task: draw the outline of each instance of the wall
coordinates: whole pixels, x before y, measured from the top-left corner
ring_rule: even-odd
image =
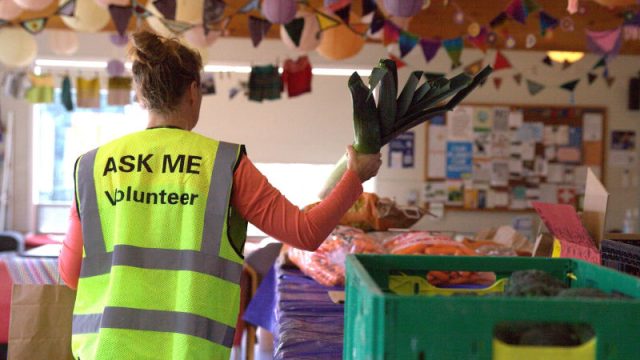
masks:
[[[260,103],[249,102],[243,95],[228,100],[228,90],[240,81],[248,78],[247,74],[216,75],[217,95],[204,98],[197,131],[206,135],[246,144],[251,158],[257,162],[283,162],[334,163],[352,140],[351,102],[346,77],[314,76],[313,93],[296,98]],[[613,62],[609,72],[618,79],[610,89],[600,78],[591,86],[586,85],[585,74],[598,59],[590,55],[580,62],[563,71],[549,69],[542,63],[543,53],[508,51],[504,53],[525,76],[542,83],[557,85],[581,76],[583,80],[577,87],[575,105],[595,105],[608,107],[609,129],[630,129],[638,131],[638,113],[626,111],[626,95],[628,78],[638,73],[638,57],[622,56]],[[32,217],[30,205],[31,133],[31,110],[25,102],[12,100],[3,95],[0,99],[4,116],[7,110],[17,111],[16,142],[16,165],[11,203],[13,204],[13,228],[24,231],[30,228]],[[238,64],[243,65],[273,63],[295,55],[278,40],[266,40],[255,50],[248,39],[221,39],[209,49],[208,59],[210,64]],[[517,104],[569,104],[569,93],[563,90],[550,88],[533,97],[529,96],[525,85],[517,86],[512,79],[515,70],[502,70],[494,75],[503,77],[502,87],[496,91],[491,81],[470,96],[467,101],[474,102]],[[419,191],[423,188],[424,138],[424,126],[416,128],[416,167],[409,170],[392,170],[387,168],[385,148],[383,153],[384,163],[377,180],[377,191],[380,195],[393,197],[403,204],[411,192]],[[475,213],[447,213],[445,219],[435,222],[425,219],[418,224],[420,228],[474,231],[486,226],[511,223],[512,213]],[[610,226],[620,227],[625,208],[638,206],[637,188],[623,190],[620,180],[621,170],[607,168],[605,184],[611,192]],[[355,57],[343,62],[328,61],[315,54],[310,55],[311,63],[317,67],[370,68],[387,53],[382,45],[371,44]],[[113,47],[104,35],[83,34],[77,59],[108,59],[122,56],[126,50]],[[413,67],[401,69],[399,76],[401,85],[412,70],[449,71],[450,61],[442,49],[430,64],[426,65],[418,47],[404,59]],[[39,36],[40,58],[58,58],[50,54],[45,33]],[[469,63],[483,57],[479,51],[465,50],[462,56],[463,63]],[[491,64],[496,53],[491,51],[483,58]],[[81,71],[91,77],[94,71]],[[72,70],[71,75],[77,75],[77,70]]]

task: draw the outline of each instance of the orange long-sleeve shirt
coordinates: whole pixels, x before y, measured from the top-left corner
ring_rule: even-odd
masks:
[[[243,156],[234,174],[231,203],[243,217],[267,234],[289,245],[306,250],[315,250],[336,226],[342,216],[358,198],[362,192],[361,182],[355,172],[348,170],[334,189],[321,203],[307,212],[302,212],[299,208],[292,204],[275,188],[270,184],[266,178],[247,157]],[[59,259],[59,270],[61,277],[68,286],[76,289],[81,268],[83,241],[80,221],[75,204],[71,209],[69,227]]]

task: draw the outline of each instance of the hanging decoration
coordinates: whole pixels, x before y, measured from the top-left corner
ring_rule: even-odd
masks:
[[[415,16],[422,8],[424,0],[384,0],[383,3],[384,8],[393,16],[404,17],[406,18]]]
[[[210,24],[219,22],[223,17],[226,6],[227,6],[225,2],[221,0],[205,0],[203,6],[202,25],[203,23],[204,34],[207,35],[209,29],[208,25]]]
[[[605,79],[608,87],[610,88],[613,84],[615,80],[615,78],[613,77],[606,77]]]
[[[283,28],[296,47],[299,46],[301,38],[302,31],[304,27],[305,23],[304,18],[294,18],[293,20],[281,27],[281,29]]]
[[[322,32],[321,40],[319,46],[315,49],[322,57],[332,60],[340,60],[352,57],[361,51],[366,41],[365,37],[361,35],[366,29],[365,25],[361,25],[361,29],[357,29],[355,24],[352,26],[356,27],[356,31],[342,22],[340,25],[332,27]]]
[[[243,13],[241,14],[247,13],[254,10],[259,9],[259,0],[248,0],[246,4],[238,10],[238,13]]]
[[[513,78],[515,82],[519,85],[521,85],[522,79],[522,74],[520,73],[516,73],[518,74],[513,75]]]
[[[375,1],[376,0],[362,0],[362,14],[365,16],[370,14],[374,12],[378,9],[378,7]]]
[[[401,58],[405,57],[417,44],[420,39],[416,36],[405,31],[401,31],[399,41],[400,52]]]
[[[65,16],[61,17],[62,21],[70,28],[78,31],[91,32],[96,32],[104,28],[109,22],[111,18],[108,10],[100,6],[93,0],[75,0],[75,11],[73,17]],[[60,0],[60,4],[66,4],[67,0]]]
[[[420,42],[424,57],[427,63],[431,61],[435,56],[441,45],[441,41],[438,39],[421,39]]]
[[[110,42],[114,45],[118,47],[123,47],[127,45],[129,41],[129,37],[125,35],[121,35],[117,33],[114,33],[109,36]]]
[[[108,75],[112,77],[115,76],[121,76],[125,71],[125,65],[121,60],[117,59],[113,59],[107,62],[107,71]]]
[[[133,15],[133,7],[129,6],[109,5],[108,9],[117,32],[121,35],[125,35],[128,25],[130,20]]]
[[[560,89],[561,88],[568,91],[573,92],[580,81],[580,79],[574,79],[576,80],[569,81],[560,85]]]
[[[43,17],[39,18],[36,18],[27,20],[20,22],[21,27],[24,29],[28,32],[33,35],[36,35],[44,30],[47,22],[48,21],[48,17]]]
[[[316,12],[316,15],[321,31],[325,31],[329,29],[340,25],[340,21],[328,15],[321,12]]]
[[[50,5],[53,1],[54,0],[12,0],[16,5],[25,10],[35,11],[39,11],[44,9]]]
[[[547,30],[556,28],[559,25],[559,21],[544,11],[540,11],[539,14],[539,24],[542,37],[543,36],[545,36],[547,32]]]
[[[553,62],[551,58],[547,55],[547,57],[546,55],[542,61],[544,64],[550,67],[553,67]]]
[[[68,16],[70,17],[75,16],[76,8],[76,0],[69,0],[65,2],[56,10],[56,15],[64,16]]]
[[[498,91],[501,86],[502,82],[502,78],[498,77],[493,77],[494,86]]]
[[[587,47],[591,52],[612,58],[616,56],[619,53],[622,42],[622,26],[616,29],[603,31],[597,31],[585,30],[587,41]]]
[[[174,20],[176,19],[176,0],[156,0],[151,3],[165,19]]]
[[[590,72],[588,74],[588,84],[590,85],[594,83],[598,76],[597,74]]]
[[[299,19],[302,21],[303,26],[299,34],[296,34],[296,28],[292,29],[286,25],[280,27],[280,35],[281,39],[286,46],[301,53],[306,53],[314,50],[320,44],[320,27],[316,15],[306,10],[299,10],[293,22]],[[298,40],[294,41],[297,36]]]
[[[252,41],[254,47],[256,47],[260,44],[264,37],[268,32],[272,24],[268,20],[256,17],[257,16],[249,16],[249,30]]]
[[[484,53],[486,53],[488,45],[487,42],[487,36],[488,32],[486,28],[482,27],[478,32],[478,34],[474,37],[468,36],[467,39],[472,45],[480,50]]]
[[[22,9],[12,0],[0,0],[0,19],[5,20],[12,20],[18,17],[22,13]]]
[[[383,44],[385,47],[388,45],[399,41],[400,32],[400,28],[390,21],[385,21],[383,29],[384,33],[383,34]]]
[[[211,46],[219,38],[220,32],[218,31],[210,31],[203,25],[196,25],[189,29],[184,32],[183,36],[186,41],[193,46],[198,48]]]
[[[458,38],[448,39],[443,41],[442,44],[445,49],[446,49],[447,53],[452,61],[452,65],[451,68],[454,69],[461,65],[460,59],[463,48],[463,42],[462,37],[456,37]]]
[[[68,30],[47,30],[46,32],[47,36],[49,49],[56,55],[67,56],[73,55],[77,50],[79,45],[78,36],[76,32]]]
[[[544,89],[544,85],[541,84],[528,79],[527,80],[527,85],[530,95],[534,96]]]
[[[606,67],[607,63],[606,62],[607,59],[605,55],[598,60],[598,61],[592,68],[592,69],[596,69],[600,67]]]
[[[522,24],[526,24],[526,19],[528,15],[526,8],[523,5],[522,0],[512,0],[505,11],[506,14],[513,19]]]
[[[496,55],[495,60],[493,66],[494,72],[500,70],[504,69],[508,69],[512,67],[511,63],[509,61],[503,54],[499,49],[497,52],[496,50]]]
[[[21,67],[29,65],[35,58],[37,54],[37,45],[34,36],[33,36],[19,28],[13,27],[7,27],[3,28],[0,28],[0,49],[12,49],[12,51],[0,51],[0,63],[1,63],[9,67]]]
[[[500,26],[504,24],[508,18],[508,17],[507,13],[503,11],[503,12],[500,13],[490,21],[490,26],[491,28],[495,28]]]
[[[272,23],[281,24],[285,24],[289,22],[294,18],[296,13],[297,5],[295,0],[263,0],[262,7],[262,12],[266,19]]]

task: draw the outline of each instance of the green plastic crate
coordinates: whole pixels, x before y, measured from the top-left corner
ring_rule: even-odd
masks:
[[[610,269],[575,259],[502,257],[466,257],[387,255],[350,255],[347,259],[344,347],[344,359],[503,359],[517,356],[517,360],[544,359],[550,353],[560,354],[559,358],[602,359],[640,359],[640,279]],[[462,297],[413,295],[397,295],[388,291],[389,276],[398,272],[423,275],[432,270],[455,271],[494,271],[498,279],[508,277],[515,270],[542,269],[573,287],[591,287],[627,295],[633,299],[604,299],[483,296]],[[495,346],[493,331],[496,324],[505,321],[521,321],[583,323],[590,324],[596,333],[595,346],[591,344],[592,356],[584,355],[584,347],[555,347]],[[531,348],[537,348],[543,352],[532,352]]]

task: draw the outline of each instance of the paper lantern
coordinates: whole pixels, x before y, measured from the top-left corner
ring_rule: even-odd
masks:
[[[125,64],[120,60],[116,59],[113,59],[107,62],[107,72],[111,77],[120,76],[125,72]]]
[[[6,27],[4,28],[0,28],[0,48],[6,50],[0,51],[0,63],[10,67],[21,67],[29,65],[35,58],[37,54],[37,44],[33,36],[22,29],[17,27]]]
[[[105,8],[108,8],[110,4],[111,5],[123,6],[127,6],[131,5],[131,0],[94,0],[97,4]]]
[[[290,22],[295,16],[297,7],[296,0],[264,0],[262,6],[262,12],[266,19],[272,23],[281,24],[285,24]]]
[[[54,1],[52,0],[13,0],[15,3],[17,5],[23,9],[28,10],[32,10],[36,11],[45,9],[48,6]]]
[[[627,6],[636,4],[637,0],[593,0],[596,2],[602,5],[609,7],[609,8]]]
[[[394,16],[403,17],[412,17],[416,15],[422,8],[424,0],[384,0],[383,4],[388,13]]]
[[[358,35],[342,22],[339,26],[336,26],[323,31],[321,37],[321,41],[316,50],[321,56],[331,60],[340,60],[349,58],[359,53],[365,44],[365,37]],[[325,9],[326,14],[330,12]]]
[[[196,26],[191,29],[186,31],[183,35],[185,40],[193,46],[199,48],[206,47],[211,45],[218,39],[219,35],[219,31],[209,31],[207,35],[205,35],[203,26]]]
[[[291,49],[304,53],[314,50],[320,43],[320,27],[316,15],[307,11],[298,11],[295,18],[304,18],[304,26],[300,36],[299,45],[296,46],[294,42],[289,35],[285,27],[286,26],[280,26],[280,37],[286,46]]]
[[[22,12],[22,10],[19,6],[15,4],[13,0],[0,0],[0,19],[7,20],[12,20],[19,16]]]
[[[61,16],[62,21],[70,28],[78,31],[91,32],[97,32],[105,27],[110,22],[111,18],[110,14],[108,10],[100,6],[93,0],[76,0],[75,17]],[[67,2],[69,0],[60,0],[61,5]]]
[[[54,54],[67,56],[72,55],[78,50],[79,45],[79,41],[76,32],[67,30],[47,30],[49,48]]]

